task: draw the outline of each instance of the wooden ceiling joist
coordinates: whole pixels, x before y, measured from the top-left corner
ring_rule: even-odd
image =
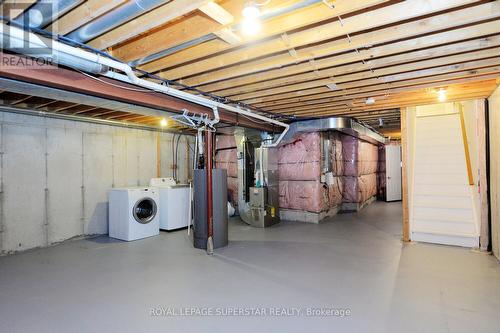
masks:
[[[325,86],[328,84],[335,83],[341,86],[341,83],[346,81],[343,76],[354,72],[369,71],[378,76],[385,75],[381,69],[392,67],[395,71],[398,68],[411,68],[410,61],[417,68],[420,64],[423,69],[435,58],[447,56],[440,64],[445,63],[447,60],[450,64],[461,60],[465,61],[475,54],[498,54],[484,49],[489,48],[500,48],[500,36],[495,36],[490,38],[465,42],[412,52],[394,55],[358,63],[334,67],[329,69],[320,70],[281,79],[270,80],[265,82],[215,92],[215,94],[232,97],[237,96],[243,98],[252,94],[259,94],[259,91],[263,91],[267,94],[271,95],[274,88],[285,87],[291,87],[285,91],[292,91],[296,84],[299,88],[301,84],[297,82],[307,82],[307,85],[298,89],[307,89],[313,86]]]
[[[354,16],[310,28],[293,33],[288,33],[288,43],[284,43],[280,36],[257,44],[227,52],[181,66],[165,70],[160,74],[166,78],[173,79],[183,78],[213,70],[217,68],[224,67],[275,54],[279,52],[287,52],[291,48],[297,49],[306,45],[318,43],[336,38],[343,38],[346,50],[365,47],[373,42],[367,41],[359,42],[357,36],[347,37],[348,35],[386,25],[393,24],[403,20],[413,19],[417,17],[455,8],[462,5],[471,4],[471,1],[463,0],[450,0],[446,1],[405,1],[397,4]],[[477,21],[479,17],[489,18],[500,16],[500,3],[493,2],[470,8],[453,13],[444,14],[448,20],[459,19],[454,22],[443,22],[443,17],[439,20],[440,26],[451,27],[459,22],[463,24]],[[293,63],[301,59],[300,50],[297,51],[298,57],[287,57],[286,63]],[[405,31],[407,36],[414,35],[416,31],[408,30],[404,27],[397,26],[393,29]],[[383,35],[383,31],[376,31],[371,34]],[[303,60],[314,58],[306,54]],[[452,16],[461,16],[457,18]]]
[[[103,49],[134,39],[143,34],[149,31],[166,24],[195,10],[206,3],[210,2],[210,0],[173,0],[151,11],[108,32],[89,42],[89,45],[98,49]],[[126,61],[131,59],[125,59],[122,52],[116,48],[113,53],[120,58]],[[130,49],[137,48],[133,41]],[[147,40],[142,41],[147,43]]]
[[[241,75],[247,75],[253,73],[259,73],[252,76],[257,80],[264,80],[273,78],[267,76],[267,70],[271,70],[273,76],[279,77],[279,71],[284,76],[297,74],[303,72],[306,67],[311,71],[325,67],[335,66],[351,62],[360,61],[397,52],[399,46],[403,50],[416,49],[430,45],[437,45],[453,41],[460,41],[472,37],[486,36],[493,33],[498,33],[499,21],[458,29],[456,38],[452,32],[426,36],[415,40],[411,39],[395,44],[393,48],[385,43],[412,36],[411,30],[417,33],[425,31],[426,33],[441,29],[451,24],[444,20],[439,20],[430,18],[422,21],[410,23],[408,27],[392,27],[384,30],[390,31],[379,31],[352,37],[351,42],[344,39],[305,49],[302,61],[307,61],[325,56],[332,56],[331,58],[314,60],[314,65],[319,67],[312,67],[310,62],[297,65],[290,68],[281,66],[292,64],[288,56],[280,55],[263,59],[258,61],[211,72],[205,75],[198,76],[182,81],[189,85],[210,82],[210,80],[217,81]],[[468,17],[467,11],[460,11],[462,18]],[[345,55],[338,55],[338,53],[347,51],[352,52]],[[232,82],[232,86],[242,85],[241,82]],[[373,48],[369,45],[380,45],[384,46]],[[496,12],[498,17],[500,19],[500,13]],[[381,51],[387,47],[388,51]]]
[[[471,39],[476,38],[475,43],[479,44],[478,49],[487,36],[494,33],[498,33],[499,20],[459,29],[453,30],[388,44],[367,48],[338,55],[329,56],[325,58],[317,59],[259,73],[258,75],[248,75],[225,80],[215,83],[203,84],[203,75],[184,81],[189,84],[193,83],[197,85],[199,89],[209,92],[223,91],[228,88],[234,88],[242,86],[248,87],[252,84],[263,82],[269,82],[270,80],[282,78],[287,79],[295,79],[295,75],[305,73],[314,73],[322,69],[350,63],[361,62],[369,63],[370,60],[406,52],[441,46],[449,43],[451,48],[453,44],[458,43],[462,44]]]
[[[283,16],[279,16],[262,22],[262,33],[255,37],[245,36],[242,40],[245,44],[252,43],[275,36],[279,39],[282,33],[302,28],[322,21],[329,20],[372,6],[388,3],[390,1],[374,0],[354,0],[338,2],[333,10],[327,8],[321,3],[316,5],[304,8]],[[154,72],[168,67],[175,66],[198,59],[223,52],[228,52],[238,45],[229,45],[219,40],[212,40],[149,63],[140,68],[144,70]],[[268,12],[278,11],[282,7],[293,5],[299,1],[282,0],[280,1],[272,0],[269,5]],[[225,9],[234,14],[237,23],[242,14],[237,14],[230,9],[232,2],[223,5]],[[238,11],[241,12],[244,3],[238,0]],[[216,32],[208,30],[207,32]]]
[[[173,79],[207,92],[248,104],[267,112],[298,117],[339,115],[355,117],[375,127],[388,131],[400,125],[400,107],[438,101],[434,89],[446,87],[449,101],[486,97],[496,85],[500,76],[500,1],[480,0],[451,0],[441,1],[419,0],[367,0],[335,1],[332,9],[322,1],[272,0],[261,7],[262,30],[255,37],[242,34],[242,12],[245,2],[240,0],[172,0],[100,35],[87,43],[90,47],[109,50],[114,57],[167,79]],[[0,94],[1,103],[51,112],[156,125],[163,114],[150,115],[121,108],[116,105],[80,104],[71,99],[57,100],[57,95],[34,94],[32,98],[23,90],[9,89],[7,80],[30,80],[35,83],[80,93],[82,88],[93,98],[112,98],[114,103],[133,103],[138,107],[154,107],[180,113],[186,103],[158,93],[122,92],[120,88],[106,85],[62,68],[44,72],[43,76],[29,70],[17,71],[1,68],[0,89],[8,91]],[[52,23],[48,30],[62,34],[67,34],[120,7],[125,0],[86,0]],[[223,111],[224,122],[256,127],[260,125]],[[190,110],[211,114],[211,110],[187,102]],[[6,0],[2,4],[3,8],[15,8],[18,2]],[[24,10],[35,1],[21,1],[26,4]],[[62,71],[66,74],[61,77],[54,74]],[[368,98],[373,98],[375,103],[366,103]]]
[[[126,2],[126,0],[88,0],[76,8],[52,23],[47,29],[48,30],[56,34],[65,35],[86,24],[96,18],[112,10]]]

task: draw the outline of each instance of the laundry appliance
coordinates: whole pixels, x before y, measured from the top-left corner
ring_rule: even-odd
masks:
[[[159,234],[160,214],[158,206],[159,198],[159,194],[157,188],[139,187],[132,188],[114,188],[109,191],[109,236],[120,240],[131,241],[154,236]]]
[[[177,184],[173,178],[154,178],[150,180],[150,187],[157,188],[159,195],[160,227],[161,230],[170,231],[187,227],[191,223],[190,218],[191,202],[189,185],[185,184]]]

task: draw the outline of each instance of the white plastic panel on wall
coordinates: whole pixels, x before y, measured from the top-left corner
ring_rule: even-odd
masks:
[[[45,179],[46,174],[45,153],[45,130],[41,128],[18,125],[3,125],[3,188],[4,192],[3,196],[2,217],[4,231],[3,238],[2,251],[17,251],[47,245],[47,235],[45,225]]]
[[[84,234],[82,218],[82,132],[78,130],[59,128],[49,128],[47,131],[47,165],[48,201],[47,205],[48,211],[48,223],[49,245],[75,236]]]
[[[468,182],[467,167],[459,113],[449,109],[454,104],[445,104],[441,106],[427,107],[418,112],[415,121],[414,154],[411,218],[411,240],[469,247],[477,247],[479,240],[472,189]]]
[[[91,133],[84,133],[83,140],[84,180],[84,228],[85,234],[106,234],[108,231],[107,221],[108,217],[108,204],[107,191],[112,187],[113,179],[113,169],[112,165],[113,143],[111,134]]]

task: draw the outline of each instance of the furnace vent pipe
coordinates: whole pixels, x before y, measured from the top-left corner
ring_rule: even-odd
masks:
[[[72,68],[82,71],[95,74],[99,74],[124,82],[133,84],[148,89],[159,92],[207,107],[213,110],[222,109],[253,119],[257,122],[261,121],[284,128],[284,130],[274,143],[266,144],[265,147],[276,147],[281,141],[288,131],[289,125],[285,123],[257,114],[248,110],[220,103],[206,98],[181,91],[174,88],[143,79],[139,78],[135,75],[134,70],[127,64],[53,40],[47,39],[30,32],[2,23],[0,26],[0,47],[17,53],[21,53],[32,57],[45,59],[52,58],[54,62]],[[218,123],[218,112],[214,112],[214,123]],[[43,50],[41,54],[34,52],[36,49]],[[125,75],[117,72],[117,71],[125,73]]]

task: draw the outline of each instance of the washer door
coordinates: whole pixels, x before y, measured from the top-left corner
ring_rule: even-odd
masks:
[[[157,213],[157,205],[155,201],[150,198],[146,197],[137,201],[133,208],[132,212],[134,217],[136,221],[142,224],[147,224],[151,222],[155,217]]]

